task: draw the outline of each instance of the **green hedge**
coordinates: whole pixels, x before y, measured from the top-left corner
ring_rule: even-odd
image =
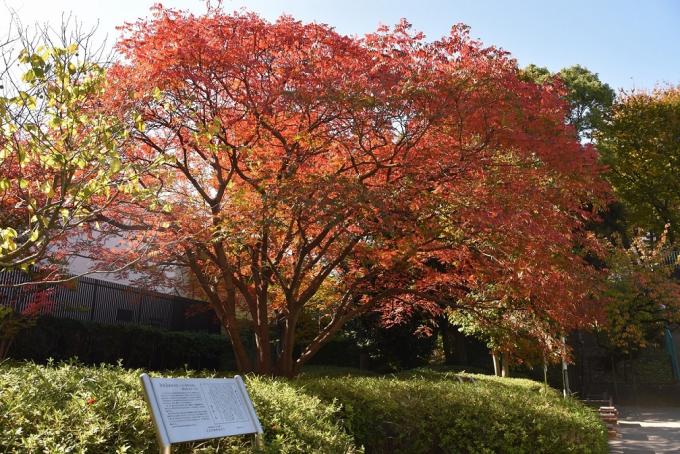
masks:
[[[59,361],[74,358],[85,364],[117,364],[120,360],[125,367],[163,370],[180,368],[222,370],[235,370],[236,364],[230,341],[223,335],[186,331],[178,332],[140,325],[128,324],[111,325],[46,316],[38,319],[35,325],[22,331],[16,338],[8,356],[17,360],[27,360],[44,363],[51,358]],[[363,365],[373,370],[384,371],[392,369],[387,359],[375,348],[360,347],[356,339],[340,334],[322,347],[310,361],[310,365],[349,367],[360,368],[360,356],[371,357],[371,361]],[[247,350],[254,352],[254,339],[248,321],[242,321],[242,339]],[[299,345],[297,354],[303,349]]]
[[[265,431],[266,452],[297,453],[336,453],[361,452],[364,446],[367,453],[607,453],[606,431],[596,414],[576,401],[562,399],[558,393],[534,381],[475,375],[476,383],[459,383],[453,374],[422,370],[397,375],[383,376],[337,368],[314,368],[295,380],[280,380],[246,377],[246,383]],[[116,452],[142,453],[155,451],[155,438],[138,379],[141,370],[128,370],[115,366],[88,367],[66,364],[43,366],[3,363],[0,369],[0,451],[17,453]],[[216,452],[251,452],[248,438],[232,437],[218,441],[179,445],[177,452],[211,453]],[[198,374],[184,371],[179,373],[167,372],[163,376],[194,376]]]
[[[483,375],[467,375],[475,378],[476,383],[459,383],[453,374],[436,372],[429,370],[418,370],[393,376],[340,376],[336,370],[333,377],[303,376],[296,382],[309,394],[315,395],[327,402],[339,402],[342,406],[342,414],[358,445],[363,445],[369,453],[409,452],[413,453],[608,453],[605,429],[597,415],[577,401],[563,399],[559,393],[548,387],[547,392],[541,384],[530,380],[501,378]]]
[[[234,370],[235,364],[231,344],[225,336],[194,332],[176,332],[135,325],[109,325],[48,317],[43,317],[38,319],[35,325],[21,332],[16,338],[9,354],[10,358],[45,363],[48,359],[63,360],[74,358],[85,364],[98,364],[102,363],[115,364],[120,361],[125,367],[158,370],[185,368],[195,369]]]
[[[186,368],[197,370],[235,370],[236,364],[230,342],[226,336],[197,332],[178,332],[137,325],[110,325],[49,317],[40,317],[35,325],[22,331],[16,338],[9,354],[10,358],[45,363],[50,358],[58,361],[76,358],[82,363],[92,365],[104,363],[116,365],[120,361],[125,367],[158,370]],[[313,358],[311,364],[350,367],[358,367],[360,351],[352,339],[338,337],[327,344]],[[253,350],[252,334],[244,330],[243,337],[246,348]]]
[[[154,432],[142,394],[138,376],[142,370],[126,370],[116,366],[83,367],[72,364],[62,364],[55,367],[30,364],[13,365],[0,363],[0,452],[27,453],[149,453],[157,450]],[[265,432],[266,453],[357,453],[351,437],[340,425],[337,406],[322,403],[318,398],[300,393],[287,382],[246,376],[246,383]],[[208,442],[178,444],[172,450],[177,453],[242,453],[251,451],[251,443],[248,437],[231,437]]]
[[[331,340],[325,345],[309,360],[308,365],[319,366],[332,366],[356,368],[360,368],[360,357],[362,353],[361,349],[357,346],[356,342],[352,339],[340,335]]]

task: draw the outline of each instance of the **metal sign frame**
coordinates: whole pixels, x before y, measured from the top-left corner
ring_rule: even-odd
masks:
[[[154,425],[161,454],[171,454],[171,448],[172,446],[170,434],[163,420],[160,408],[161,408],[152,383],[153,379],[145,373],[140,375],[140,379],[144,393],[144,397],[151,414]],[[253,444],[258,447],[262,447],[263,442],[262,438],[263,430],[242,378],[237,374],[233,379],[245,405],[248,416],[253,425],[256,429],[255,432],[243,432],[236,435],[246,435],[250,434],[254,435]],[[200,438],[186,441],[194,441],[218,438],[222,438],[221,435],[216,437]],[[179,378],[175,380],[181,381],[186,379]]]

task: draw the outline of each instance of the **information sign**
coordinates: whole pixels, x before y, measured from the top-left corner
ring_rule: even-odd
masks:
[[[222,379],[152,378],[143,373],[140,378],[143,385],[145,395],[157,432],[161,453],[169,453],[172,444],[183,442],[246,434],[255,434],[257,438],[263,432],[260,423],[241,377],[236,376],[232,379]]]

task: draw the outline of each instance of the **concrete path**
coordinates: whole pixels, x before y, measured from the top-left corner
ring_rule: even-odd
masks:
[[[611,454],[630,453],[652,454],[657,453],[680,453],[680,408],[676,407],[619,407],[618,439],[610,440],[610,450]]]

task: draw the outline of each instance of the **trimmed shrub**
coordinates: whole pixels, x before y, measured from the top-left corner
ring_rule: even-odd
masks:
[[[16,338],[9,353],[10,358],[44,363],[51,358],[58,361],[74,358],[85,364],[97,364],[101,363],[116,364],[120,362],[126,367],[153,370],[162,370],[184,368],[196,369],[229,370],[236,369],[230,341],[224,336],[214,334],[191,332],[176,332],[136,325],[109,325],[48,317],[42,317],[32,326],[22,331]]]
[[[454,374],[423,370],[384,376],[333,367],[315,368],[294,380],[277,380],[250,376],[245,379],[265,432],[265,453],[351,453],[355,452],[382,453],[607,453],[605,427],[594,411],[573,400],[565,400],[555,391],[529,380],[473,375],[475,383],[459,383]],[[112,452],[153,452],[156,448],[155,436],[138,379],[141,370],[127,370],[117,366],[84,367],[71,363],[45,365],[0,363],[0,452]],[[226,439],[177,445],[175,453],[252,452],[249,437],[231,437]],[[194,371],[165,372],[163,376],[199,376]]]
[[[265,431],[265,453],[345,453],[360,452],[362,444],[368,453],[408,452],[415,453],[453,452],[458,453],[607,453],[605,427],[594,412],[576,401],[562,399],[558,393],[533,381],[474,375],[475,383],[459,383],[453,374],[422,370],[390,376],[354,375],[355,371],[338,368],[316,368],[296,380],[277,380],[248,376],[246,382]],[[103,452],[153,452],[156,448],[155,436],[138,379],[141,370],[127,370],[117,366],[84,367],[71,363],[45,365],[0,363],[0,447],[3,452]],[[231,437],[226,439],[177,445],[175,453],[252,452],[249,437]],[[193,372],[183,371],[163,376],[198,376]]]
[[[363,445],[368,453],[390,453],[394,452],[423,453],[445,452],[452,453],[608,453],[605,428],[595,413],[577,401],[564,399],[556,391],[531,380],[501,378],[482,375],[467,375],[475,378],[475,383],[459,383],[453,374],[436,372],[429,370],[418,370],[393,376],[367,377],[336,376],[332,377],[301,377],[296,383],[307,393],[313,394],[328,402],[339,402],[342,406],[344,418],[358,445]]]
[[[154,429],[144,401],[138,376],[142,370],[126,370],[116,366],[85,367],[67,363],[58,365],[41,366],[33,364],[14,365],[6,363],[0,365],[0,451],[22,453],[45,452],[56,453],[79,452],[106,453],[144,453],[157,451]],[[362,451],[354,446],[352,439],[338,422],[338,409],[336,405],[323,403],[316,397],[299,393],[297,389],[287,382],[250,376],[245,378],[247,387],[257,409],[265,434],[265,453],[353,453]],[[172,452],[180,453],[241,453],[253,451],[249,437],[230,437],[224,439],[175,445]],[[194,376],[191,372],[170,373],[166,376]]]
[[[8,356],[13,359],[31,361],[43,364],[50,359],[61,361],[76,358],[84,364],[93,365],[104,363],[114,365],[121,363],[124,367],[162,370],[186,368],[196,370],[236,370],[236,364],[231,344],[226,336],[199,332],[181,331],[169,331],[152,327],[136,325],[110,325],[44,316],[22,330],[15,339]],[[326,344],[312,359],[310,364],[349,367],[358,367],[361,351],[354,340],[339,336]],[[253,337],[245,320],[242,338],[247,349],[254,351]]]

